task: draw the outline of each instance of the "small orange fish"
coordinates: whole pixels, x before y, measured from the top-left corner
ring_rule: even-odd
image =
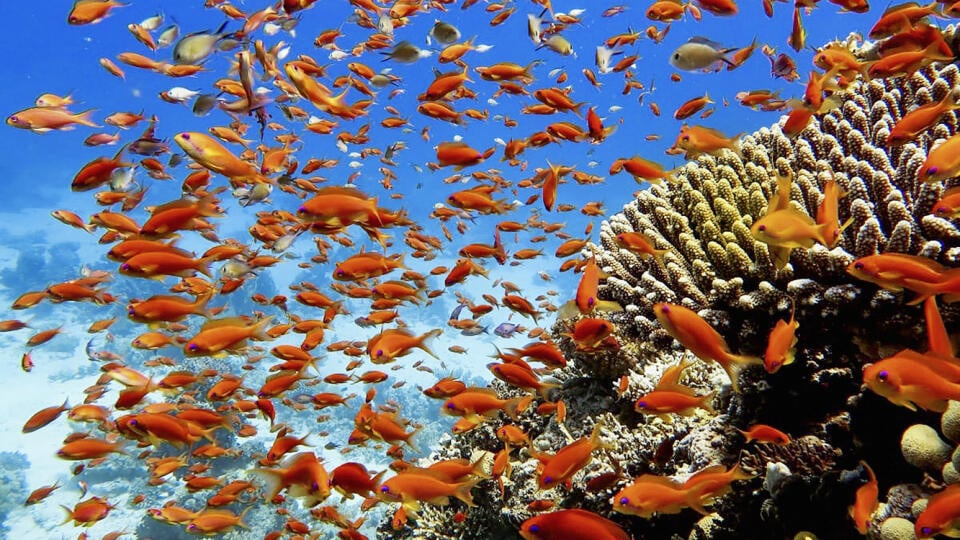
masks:
[[[78,526],[90,526],[95,523],[106,518],[110,511],[115,508],[105,498],[97,497],[91,497],[89,499],[79,502],[71,509],[65,506],[61,506],[67,513],[67,521],[72,521]]]
[[[856,491],[854,504],[849,507],[849,514],[853,520],[857,531],[862,535],[866,535],[868,531],[872,515],[877,509],[879,505],[878,496],[879,492],[878,481],[873,471],[865,461],[860,462],[867,475],[867,482],[860,486]]]
[[[631,537],[616,523],[590,511],[575,508],[561,510],[532,517],[522,523],[519,534],[526,540],[627,540]]]
[[[605,448],[609,446],[602,442],[599,437],[603,423],[598,421],[589,438],[583,437],[563,447],[553,455],[549,455],[531,451],[531,455],[540,461],[538,483],[539,489],[550,489],[570,480],[575,474],[589,464],[593,452],[600,448]]]
[[[949,112],[960,108],[953,93],[949,92],[938,102],[932,102],[912,110],[899,119],[890,130],[887,140],[887,145],[901,145],[914,140],[922,133],[934,126],[940,117]]]
[[[19,111],[9,116],[6,120],[7,125],[17,128],[30,130],[36,133],[43,133],[55,130],[72,130],[76,124],[92,127],[101,127],[91,119],[93,109],[79,113],[73,113],[63,108],[35,107]]]
[[[656,303],[654,307],[654,312],[657,318],[667,331],[685,347],[703,361],[713,360],[720,364],[730,377],[734,391],[739,391],[738,380],[739,373],[746,365],[761,363],[758,358],[732,354],[722,336],[697,314],[689,309],[679,305],[663,303]]]
[[[693,126],[683,125],[673,147],[685,152],[685,158],[690,159],[701,153],[715,154],[726,148],[739,154],[739,136],[728,137],[716,129],[699,126]]]
[[[960,534],[960,484],[951,484],[928,499],[926,508],[917,516],[915,523],[915,534],[918,539],[932,538],[941,534],[952,537]]]
[[[797,339],[795,334],[800,325],[795,318],[795,304],[792,304],[790,321],[778,320],[769,336],[763,362],[768,373],[775,373],[783,366],[793,363],[795,356],[795,347]]]
[[[960,399],[960,369],[947,360],[943,360],[931,355],[924,355],[906,350],[866,366],[863,371],[863,381],[867,387],[895,404],[914,410],[918,408],[942,413],[950,400],[956,401]]]
[[[786,445],[791,442],[790,437],[782,431],[765,424],[753,424],[747,431],[738,430],[745,438],[747,443],[754,441],[765,443],[771,443],[781,445]]]
[[[65,411],[69,408],[66,398],[62,405],[44,408],[38,411],[27,420],[22,429],[22,433],[30,433],[39,429],[49,424],[55,420]]]

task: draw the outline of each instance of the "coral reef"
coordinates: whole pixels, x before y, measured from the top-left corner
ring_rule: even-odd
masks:
[[[675,171],[672,181],[651,186],[601,226],[599,244],[589,247],[607,276],[600,296],[618,301],[625,310],[602,315],[615,324],[620,351],[596,353],[575,350],[567,338],[558,338],[571,365],[553,373],[563,384],[554,397],[565,401],[570,412],[564,427],[551,419],[526,413],[518,424],[538,448],[555,451],[574,438],[588,434],[596,422],[603,421],[603,436],[617,439],[616,448],[597,453],[569,489],[538,490],[533,468],[536,463],[525,449],[514,450],[512,473],[504,481],[503,498],[494,490],[483,491],[481,509],[469,509],[460,537],[480,539],[504,521],[515,527],[532,514],[525,505],[541,498],[596,511],[624,525],[636,537],[663,537],[693,529],[695,538],[785,538],[805,530],[824,538],[858,538],[846,512],[856,489],[865,482],[856,465],[862,458],[876,470],[886,502],[876,514],[870,528],[883,538],[903,537],[912,514],[909,506],[928,492],[919,470],[902,467],[909,446],[912,461],[937,475],[952,451],[928,424],[938,425],[934,415],[906,411],[861,388],[861,367],[901,348],[926,349],[921,309],[904,305],[909,298],[852,278],[844,270],[855,258],[886,252],[917,254],[954,267],[960,257],[960,232],[954,223],[930,214],[935,203],[949,184],[919,182],[916,173],[932,145],[956,132],[958,120],[953,112],[915,142],[888,149],[886,141],[893,124],[912,108],[941,99],[960,83],[960,70],[951,66],[922,69],[908,79],[857,81],[840,94],[842,105],[812,122],[798,137],[790,138],[777,125],[741,138],[740,151],[701,156]],[[715,402],[719,417],[700,412],[668,422],[633,412],[633,400],[652,389],[664,369],[685,355],[652,314],[656,302],[678,303],[698,311],[736,352],[760,354],[777,319],[787,319],[794,308],[799,325],[796,361],[771,375],[759,367],[749,368],[740,380],[741,393],[721,392]],[[681,478],[706,466],[736,462],[758,478],[713,505],[722,518],[699,524],[693,511],[646,520],[610,513],[610,496],[639,474],[650,472]],[[815,217],[826,181],[835,180],[846,195],[840,199],[839,222],[850,220],[835,248],[794,249],[787,265],[779,269],[768,246],[754,238],[749,229],[765,212],[780,174],[793,178],[790,207]],[[499,420],[447,440],[432,460],[458,456],[464,447],[496,452],[503,446],[494,436]],[[736,430],[758,422],[770,423],[791,434],[793,441],[784,447],[747,444]],[[465,509],[455,506],[434,508],[403,535],[438,539],[454,513]],[[658,249],[668,250],[662,264],[653,257],[644,258],[618,246],[616,235],[635,231],[647,235]],[[698,362],[683,377],[700,395],[726,381],[717,365]],[[919,430],[940,441],[935,466],[916,455],[913,435]],[[589,491],[587,481],[611,470],[619,472],[618,480],[598,491]],[[940,306],[948,329],[960,320],[956,307]],[[916,423],[906,441],[902,455],[898,435]],[[611,382],[623,376],[628,386],[619,394]],[[944,420],[944,432],[956,434],[955,419]],[[569,327],[573,319],[557,323],[555,335]]]

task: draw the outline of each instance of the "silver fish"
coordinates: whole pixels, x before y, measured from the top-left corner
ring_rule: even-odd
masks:
[[[161,48],[169,46],[179,37],[179,29],[177,25],[173,24],[162,31],[159,35],[156,41],[158,48]]]
[[[705,38],[697,36],[691,38],[672,53],[669,61],[671,65],[679,69],[687,71],[697,71],[705,69],[718,62],[723,62],[732,66],[732,62],[724,56],[737,48],[723,48],[717,43]]]
[[[198,65],[217,49],[218,42],[227,35],[222,32],[228,22],[224,22],[216,32],[200,32],[188,34],[179,40],[174,47],[173,54],[173,59],[176,64]]]
[[[461,36],[460,31],[454,26],[448,23],[436,20],[434,25],[428,34],[429,37],[433,37],[439,43],[447,45],[456,42]]]
[[[384,60],[393,60],[404,63],[412,63],[418,60],[423,54],[420,48],[407,41],[402,41],[398,43],[389,51],[380,53],[386,56]]]
[[[192,111],[195,116],[202,117],[207,115],[217,103],[218,96],[214,94],[200,94],[196,99],[192,107]]]

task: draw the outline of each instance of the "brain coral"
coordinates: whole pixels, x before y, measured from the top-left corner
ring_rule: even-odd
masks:
[[[960,83],[958,67],[925,68],[906,80],[854,82],[840,96],[840,105],[811,124],[795,138],[786,137],[777,125],[741,138],[740,151],[701,156],[677,170],[672,181],[650,187],[602,225],[598,244],[590,247],[607,276],[600,296],[620,302],[625,311],[602,315],[616,324],[620,350],[595,353],[574,350],[569,339],[559,338],[571,364],[553,373],[563,384],[555,397],[565,399],[571,412],[565,426],[528,412],[519,423],[539,450],[555,451],[573,438],[588,434],[599,418],[603,420],[603,437],[617,442],[574,478],[572,489],[538,490],[533,469],[537,462],[524,450],[514,450],[513,470],[501,496],[498,489],[485,490],[477,496],[482,508],[470,509],[458,535],[469,538],[516,527],[531,514],[526,504],[538,499],[553,499],[558,506],[590,508],[619,522],[636,537],[669,537],[690,532],[699,516],[691,512],[645,520],[611,513],[609,497],[637,475],[648,472],[680,478],[709,464],[736,462],[759,477],[713,506],[722,518],[711,523],[709,538],[785,538],[807,529],[825,538],[856,536],[846,510],[862,480],[856,463],[864,458],[888,485],[919,481],[919,472],[904,467],[897,439],[916,417],[861,388],[861,367],[887,353],[907,347],[925,350],[921,309],[905,305],[906,298],[849,277],[844,268],[857,257],[884,252],[917,253],[954,267],[960,258],[960,232],[954,223],[929,214],[946,185],[919,183],[915,175],[932,145],[957,132],[957,115],[950,113],[914,143],[888,149],[885,141],[894,123],[912,108],[941,99]],[[742,394],[721,393],[715,403],[719,416],[700,414],[667,422],[633,412],[633,400],[652,388],[663,369],[684,354],[657,322],[652,309],[655,302],[682,303],[702,314],[737,352],[759,354],[772,327],[795,307],[799,326],[796,362],[769,376],[761,367],[748,370],[741,381]],[[794,249],[787,265],[778,269],[766,245],[753,239],[749,228],[765,211],[779,175],[792,175],[791,207],[813,216],[823,196],[823,184],[834,178],[846,196],[840,200],[839,221],[852,220],[834,248]],[[460,457],[466,448],[495,452],[502,447],[492,434],[500,420],[448,440],[432,458]],[[792,435],[791,445],[771,448],[746,443],[737,431],[757,422],[772,424]],[[457,506],[432,510],[399,534],[441,539]],[[656,248],[669,250],[662,265],[652,258],[642,259],[616,245],[616,234],[638,231],[654,239]],[[684,379],[700,395],[717,387],[718,368],[697,362]],[[612,471],[621,473],[616,483],[598,491],[587,490],[586,481]],[[940,306],[948,327],[958,322],[957,308]],[[627,374],[628,388],[619,394],[610,381]],[[571,321],[559,321],[554,334],[565,331]]]

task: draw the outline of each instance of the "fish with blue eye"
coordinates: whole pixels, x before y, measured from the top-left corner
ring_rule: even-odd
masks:
[[[519,324],[505,322],[498,325],[493,331],[495,335],[505,338],[509,338],[513,336],[518,330],[520,326]]]
[[[461,330],[461,335],[468,336],[477,336],[481,334],[488,333],[489,325],[481,327],[480,325],[472,327]]]

